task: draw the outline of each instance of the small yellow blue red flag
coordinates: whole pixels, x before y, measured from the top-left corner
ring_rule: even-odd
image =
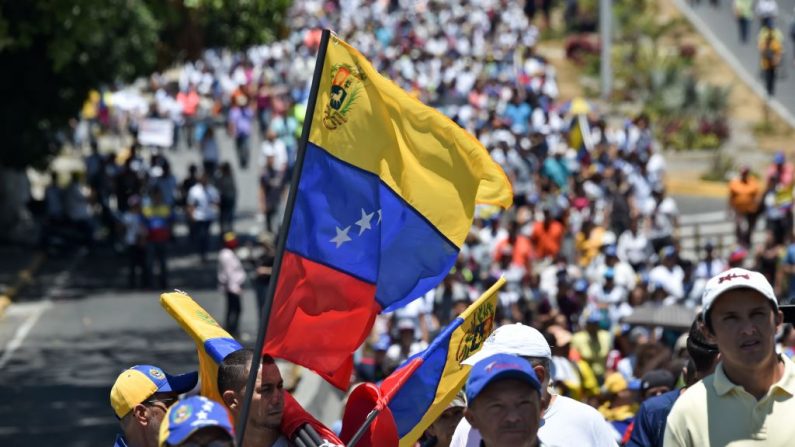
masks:
[[[484,341],[494,329],[497,292],[505,283],[505,279],[501,278],[440,333],[426,350],[410,358],[381,384],[383,400],[386,401],[397,426],[400,447],[413,446],[427,428],[437,419],[450,403],[466,381],[470,366],[460,364],[465,359],[480,350]]]
[[[178,323],[193,340],[196,344],[199,361],[199,378],[201,395],[219,402],[223,402],[217,387],[217,377],[219,365],[227,355],[242,348],[238,342],[217,323],[215,319],[200,306],[187,294],[178,292],[160,294],[160,304]]]

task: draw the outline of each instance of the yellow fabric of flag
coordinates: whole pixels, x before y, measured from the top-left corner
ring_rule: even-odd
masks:
[[[216,320],[199,305],[187,294],[178,292],[160,294],[160,303],[164,310],[175,319],[183,330],[189,335],[196,345],[199,362],[199,378],[201,395],[219,402],[223,402],[217,387],[218,368],[220,364],[227,355],[243,347],[226,331],[218,324]]]
[[[309,140],[335,157],[365,171],[375,174],[399,196],[420,213],[457,247],[463,243],[473,220],[475,203],[492,204],[507,208],[511,206],[513,197],[511,185],[504,172],[477,139],[438,111],[425,105],[379,74],[364,56],[333,34],[328,45]]]

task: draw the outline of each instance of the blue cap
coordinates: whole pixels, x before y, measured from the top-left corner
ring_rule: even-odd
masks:
[[[473,366],[466,384],[466,392],[467,402],[471,403],[477,398],[479,394],[491,384],[499,380],[506,379],[516,379],[524,382],[528,384],[535,390],[540,393],[541,385],[536,375],[530,362],[521,357],[508,354],[495,354],[479,361]]]
[[[186,373],[179,375],[172,375],[167,373],[159,367],[148,365],[136,365],[129,369],[138,371],[146,375],[148,379],[152,381],[157,387],[157,392],[168,392],[185,393],[193,389],[196,385],[198,381],[198,372],[196,371]]]
[[[576,281],[574,285],[574,290],[577,292],[583,292],[587,291],[589,284],[588,286],[588,281],[585,279],[581,278]]]
[[[774,156],[774,163],[777,164],[783,164],[785,160],[785,156],[783,152],[782,151],[778,151]]]
[[[605,249],[605,254],[606,256],[610,256],[612,257],[617,256],[617,250],[616,246],[611,244],[612,245],[608,245]]]
[[[604,273],[604,277],[607,279],[613,279],[615,276],[615,271],[613,267],[608,267],[605,271]]]
[[[676,250],[674,246],[669,245],[663,248],[662,253],[664,257],[672,256],[676,254]]]
[[[190,391],[196,386],[198,379],[198,372],[192,372],[180,375],[170,375],[155,365],[137,365],[124,371],[117,377],[110,394],[111,404],[117,417],[122,418],[127,414],[137,405],[145,401],[156,393],[163,393],[172,392],[181,394]]]
[[[373,349],[376,351],[384,351],[388,350],[388,349],[391,344],[391,337],[387,334],[382,334],[378,339],[373,345]]]
[[[198,430],[205,427],[221,427],[230,437],[234,438],[234,431],[230,419],[230,415],[226,407],[219,403],[202,396],[192,396],[177,403],[170,408],[164,417],[160,432],[159,441],[159,446],[180,444]]]

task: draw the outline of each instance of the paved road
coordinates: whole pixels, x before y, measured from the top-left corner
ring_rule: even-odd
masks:
[[[709,29],[737,59],[744,70],[763,86],[759,70],[759,52],[756,46],[756,38],[760,27],[759,20],[755,21],[749,31],[749,43],[743,45],[740,41],[737,23],[732,11],[732,0],[719,0],[717,7],[711,5],[709,0],[702,0],[691,6],[700,19],[707,25]],[[776,21],[777,26],[785,36],[785,55],[776,86],[775,98],[789,111],[791,115],[795,115],[795,66],[792,61],[795,52],[788,34],[789,27],[793,19],[793,9],[795,9],[795,0],[777,0],[779,7],[779,15]]]
[[[139,363],[159,364],[168,371],[181,372],[196,368],[194,345],[169,316],[159,306],[157,290],[126,290],[125,261],[104,248],[89,256],[69,254],[49,258],[37,276],[36,282],[25,289],[0,322],[0,430],[0,446],[94,446],[111,444],[118,426],[109,405],[109,390],[116,376],[123,368]],[[183,241],[174,248],[170,264],[171,271],[170,286],[187,292],[220,322],[224,316],[224,300],[215,285],[215,262],[201,264]],[[341,396],[311,373],[305,371],[296,396],[327,424],[339,417]],[[257,184],[254,169],[236,175],[239,192],[238,232],[247,232],[258,227],[254,218],[257,207]],[[251,346],[256,335],[257,321],[253,292],[244,295],[241,340]],[[199,154],[183,150],[169,154],[177,178],[184,176],[190,163],[199,161]],[[222,157],[235,161],[230,141],[221,138]]]

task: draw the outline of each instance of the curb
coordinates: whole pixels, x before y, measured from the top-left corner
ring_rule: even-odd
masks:
[[[722,41],[718,38],[692,8],[683,0],[673,0],[676,7],[715,50],[722,59],[728,63],[741,80],[745,82],[754,93],[758,96],[791,127],[795,129],[795,117],[781,102],[774,98],[770,98],[759,82],[754,78],[731,52]]]
[[[2,294],[0,294],[0,317],[1,319],[12,302],[14,298],[21,289],[32,281],[34,275],[43,264],[47,257],[44,253],[38,252],[34,256],[29,266],[18,273],[16,282],[11,286]]]
[[[698,179],[674,178],[666,178],[666,190],[669,195],[688,196],[692,197],[713,198],[720,198],[724,199],[728,198],[728,186],[726,183],[713,181],[706,181]]]

